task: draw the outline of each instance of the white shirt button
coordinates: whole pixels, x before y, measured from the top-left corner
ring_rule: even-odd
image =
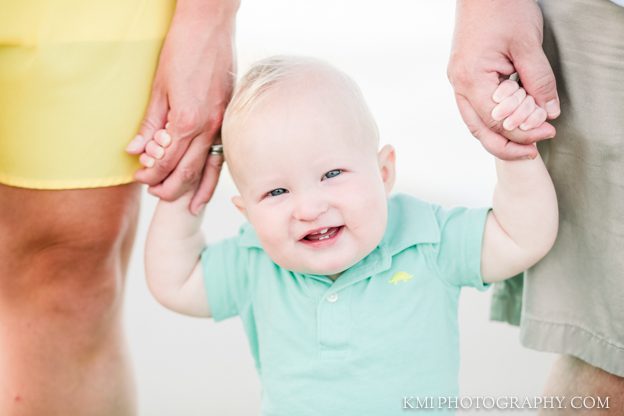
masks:
[[[335,303],[338,299],[338,294],[336,293],[332,293],[326,297],[326,300],[331,303]]]

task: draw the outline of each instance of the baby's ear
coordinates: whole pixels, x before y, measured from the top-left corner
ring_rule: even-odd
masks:
[[[231,201],[240,212],[247,218],[247,214],[243,199],[240,195],[239,195],[232,197]]]
[[[378,152],[378,160],[380,171],[381,176],[383,181],[386,192],[386,194],[390,194],[395,182],[395,171],[396,159],[395,152],[394,148],[390,145],[386,145]]]

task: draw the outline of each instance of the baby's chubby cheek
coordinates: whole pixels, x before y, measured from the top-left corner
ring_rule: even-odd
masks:
[[[352,230],[354,236],[358,241],[359,249],[368,253],[374,249],[381,241],[385,232],[387,220],[387,205],[384,199],[381,204],[377,200],[375,205],[370,204],[366,205],[366,209],[363,209],[360,215],[358,223]]]
[[[287,267],[292,257],[293,246],[295,242],[292,237],[289,236],[285,228],[276,224],[272,224],[266,221],[255,221],[251,216],[249,219],[257,235],[264,250],[274,262],[283,267]]]
[[[386,227],[387,217],[387,196],[382,184],[374,184],[378,186],[370,186],[367,188],[362,188],[358,193],[353,193],[350,199],[351,213],[347,219],[350,230],[364,240],[364,244],[376,246],[383,236]]]

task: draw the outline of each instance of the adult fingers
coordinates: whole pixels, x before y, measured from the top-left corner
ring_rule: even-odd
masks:
[[[488,134],[483,128],[477,133],[482,136],[475,136],[483,142],[484,136],[493,137],[501,136],[518,144],[524,145],[533,143],[553,137],[555,133],[554,129],[550,124],[546,123],[538,129],[527,131],[516,129],[510,132],[504,129],[502,120],[495,119],[492,115],[494,108],[503,104],[505,100],[500,104],[496,104],[492,98],[492,91],[495,91],[499,83],[498,75],[494,73],[491,73],[481,76],[472,83],[469,88],[465,89],[466,92],[459,94],[469,101],[471,108],[478,116],[483,125],[485,125],[491,134]],[[525,90],[520,88],[513,94],[523,94],[520,98],[524,99]],[[513,107],[517,106],[522,100],[518,100]],[[486,137],[485,142],[492,141]],[[511,114],[511,112],[503,112],[506,114]],[[532,155],[535,150],[531,150]]]
[[[522,42],[518,42],[516,47],[512,51],[514,63],[523,86],[529,95],[533,96],[538,106],[542,107],[546,110],[549,119],[553,119],[559,116],[560,112],[560,107],[559,100],[556,88],[556,80],[551,67],[541,47],[526,47]]]
[[[163,141],[170,139],[171,141],[163,158],[150,169],[144,169],[135,173],[135,179],[143,183],[153,186],[165,181],[171,173],[175,170],[193,140],[202,135],[199,133],[203,127],[203,121],[198,110],[169,110],[166,135],[162,131],[157,131],[158,140]]]
[[[135,155],[142,153],[145,149],[146,144],[150,139],[140,134],[138,134],[130,141],[125,149],[127,153]]]
[[[491,130],[482,120],[469,101],[462,95],[456,94],[455,97],[462,118],[469,129],[473,136],[480,140],[481,144],[485,147],[487,151],[500,159],[507,160],[514,160],[528,158],[533,158],[537,156],[537,151],[534,145],[514,143],[501,135]]]
[[[170,142],[163,158],[155,163],[151,168],[137,171],[134,176],[136,180],[151,186],[150,192],[155,192],[164,200],[174,200],[186,190],[190,182],[198,179],[201,175],[206,154],[201,162],[194,161],[191,166],[184,166],[178,168],[187,151],[195,142],[200,141],[193,147],[207,149],[211,142],[211,137],[216,136],[221,122],[221,113],[215,116],[206,117],[200,110],[186,107],[186,109],[171,109],[168,114],[167,131],[157,130],[154,139],[159,143]],[[168,179],[177,171],[173,180]],[[175,189],[174,186],[180,186],[180,189]],[[195,160],[196,155],[190,159]]]
[[[200,184],[191,201],[190,206],[191,213],[197,215],[203,207],[212,197],[218,182],[224,161],[223,154],[219,155],[209,154],[204,170]]]
[[[521,143],[521,140],[525,140],[524,144],[530,144],[549,139],[554,138],[556,134],[556,130],[549,122],[545,122],[537,127],[530,130],[524,131],[517,128],[511,131],[505,131],[504,136],[510,140],[516,143]]]
[[[153,186],[163,182],[178,165],[179,162],[189,147],[191,140],[192,139],[188,138],[182,140],[174,141],[168,146],[165,154],[162,159],[157,161],[153,166],[146,169],[142,169],[136,172],[135,173],[134,178],[138,181]]]
[[[151,194],[168,201],[172,201],[176,199],[194,186],[197,186],[201,177],[210,145],[204,134],[194,138],[171,173],[162,183],[155,184],[148,189]],[[168,148],[167,155],[172,147],[175,145],[175,142]]]
[[[126,151],[131,154],[139,154],[143,152],[147,143],[152,139],[156,131],[165,125],[168,109],[168,104],[165,93],[155,89],[152,92],[146,113],[141,123],[138,135],[128,144]]]

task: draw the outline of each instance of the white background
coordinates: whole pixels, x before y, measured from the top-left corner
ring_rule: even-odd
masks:
[[[489,205],[495,180],[493,159],[467,131],[456,108],[451,88],[446,78],[446,65],[451,43],[454,17],[454,1],[437,1],[271,0],[253,1],[244,1],[239,12],[237,41],[240,71],[244,71],[252,61],[276,53],[307,55],[322,58],[344,70],[358,82],[378,122],[382,143],[392,143],[397,151],[398,176],[395,190],[448,206],[456,205],[479,206]],[[236,318],[220,323],[181,316],[164,309],[151,298],[145,283],[142,264],[143,248],[147,228],[156,200],[144,193],[140,225],[129,271],[126,298],[125,321],[139,389],[140,414],[144,416],[251,415],[259,413],[260,388],[240,321]],[[488,321],[490,294],[467,289],[462,294],[460,306],[461,358],[460,388],[463,396],[539,396],[554,356],[527,350],[519,345],[517,328]],[[235,234],[243,219],[228,201],[236,191],[225,169],[218,189],[207,209],[204,227],[209,242]]]

